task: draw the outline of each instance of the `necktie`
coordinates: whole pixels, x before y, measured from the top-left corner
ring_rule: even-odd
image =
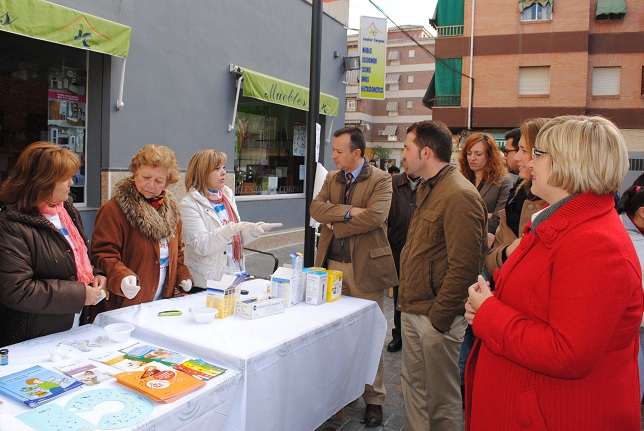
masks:
[[[350,173],[347,173],[346,176],[345,196],[345,203],[348,202],[349,197],[351,189],[351,184],[353,177],[354,176]]]

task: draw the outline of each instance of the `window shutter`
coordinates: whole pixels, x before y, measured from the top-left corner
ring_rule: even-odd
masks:
[[[595,67],[593,70],[592,95],[595,96],[615,96],[620,94],[621,71],[621,67]]]
[[[519,67],[519,82],[518,95],[539,95],[550,94],[550,66],[541,66],[537,67]]]

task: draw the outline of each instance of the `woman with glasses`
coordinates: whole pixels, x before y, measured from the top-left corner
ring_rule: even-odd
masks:
[[[96,305],[106,294],[104,290],[106,279],[100,272],[91,266],[88,251],[89,242],[84,232],[79,212],[75,208],[69,196],[72,177],[79,169],[80,162],[74,153],[50,142],[35,142],[26,148],[19,157],[13,172],[0,188],[0,310],[0,347],[53,333],[65,331],[79,325],[81,312],[85,306]]]
[[[498,211],[505,207],[512,185],[512,179],[508,174],[496,142],[491,135],[484,133],[474,133],[465,140],[459,160],[460,172],[473,183],[478,190],[486,205],[488,214],[488,246],[492,245],[494,234],[499,224]]]
[[[637,254],[615,210],[613,197],[629,167],[628,154],[624,139],[615,124],[601,117],[565,116],[550,120],[539,130],[530,164],[532,193],[545,200],[549,205],[534,215],[519,245],[503,265],[496,278],[496,289],[492,293],[482,277],[470,287],[465,316],[477,337],[466,369],[466,429],[470,431],[541,430],[604,430],[641,431],[637,357],[639,328],[643,313],[642,276]]]
[[[132,175],[118,182],[113,197],[97,211],[92,243],[92,261],[107,274],[110,300],[104,302],[103,311],[171,297],[191,289],[193,282],[190,272],[184,263],[183,246],[181,238],[182,230],[179,203],[167,187],[179,181],[179,169],[174,152],[168,147],[150,144],[138,151],[132,159],[129,169]]]
[[[494,242],[485,262],[488,273],[493,274],[503,263],[519,244],[525,226],[535,212],[541,210],[545,202],[537,196],[533,195],[530,190],[531,186],[531,172],[528,165],[532,157],[532,151],[536,137],[540,129],[549,119],[543,118],[535,118],[525,122],[520,126],[521,136],[518,142],[518,151],[512,155],[517,167],[520,183],[511,193],[511,197],[504,208],[499,213],[500,224],[495,234]]]

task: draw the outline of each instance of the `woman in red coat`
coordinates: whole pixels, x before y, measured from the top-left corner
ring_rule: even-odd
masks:
[[[466,429],[470,431],[539,430],[574,430],[637,431],[641,429],[637,362],[639,325],[642,318],[642,276],[638,258],[614,208],[613,194],[617,191],[628,168],[628,154],[623,138],[615,125],[600,117],[566,116],[550,120],[539,132],[529,167],[532,171],[532,193],[544,199],[549,206],[534,215],[519,245],[495,276],[496,290],[492,293],[482,278],[470,287],[465,316],[472,325],[477,340],[466,368]]]

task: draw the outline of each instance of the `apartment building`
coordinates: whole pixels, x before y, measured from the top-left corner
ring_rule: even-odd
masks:
[[[498,0],[439,0],[432,24],[437,30],[435,50],[438,60],[432,94],[425,101],[431,107],[434,119],[444,121],[455,132],[474,130],[493,131],[497,139],[505,131],[517,126],[524,120],[533,117],[551,117],[564,114],[600,114],[614,121],[622,131],[630,149],[632,170],[625,182],[644,169],[644,2],[636,0],[570,0],[563,2],[548,0],[521,0],[517,3]]]
[[[380,146],[389,150],[391,163],[399,167],[406,131],[406,127],[414,122],[431,119],[431,110],[423,105],[422,101],[429,83],[434,75],[434,59],[427,51],[434,53],[434,37],[422,26],[406,25],[399,28],[390,28],[387,33],[387,56],[384,100],[358,99],[360,70],[346,71],[346,103],[345,124],[362,126],[367,142],[367,157],[372,157],[372,147]],[[347,46],[348,56],[358,56],[358,34],[348,36]],[[386,168],[388,160],[381,160],[381,166]]]

